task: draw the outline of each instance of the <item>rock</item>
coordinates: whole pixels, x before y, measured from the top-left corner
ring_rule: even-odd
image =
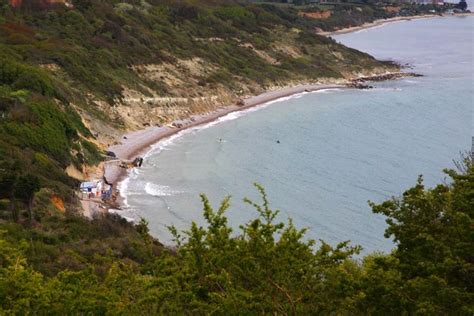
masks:
[[[349,83],[347,86],[351,88],[360,89],[371,89],[374,87],[372,86],[357,82],[351,82],[353,83]]]
[[[370,81],[376,82],[397,79],[407,77],[419,77],[423,76],[423,75],[415,73],[408,73],[398,72],[396,73],[391,73],[379,75],[376,75],[354,79],[347,86],[355,88],[364,89],[372,88],[372,87],[364,84],[365,82]]]

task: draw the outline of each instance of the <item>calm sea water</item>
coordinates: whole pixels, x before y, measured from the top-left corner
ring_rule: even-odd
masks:
[[[426,184],[431,186],[444,180],[443,168],[452,166],[452,159],[459,157],[459,152],[470,149],[473,122],[474,92],[473,83],[474,17],[448,17],[395,23],[355,33],[337,36],[336,40],[355,48],[369,53],[380,59],[388,59],[413,65],[413,71],[424,74],[422,78],[412,78],[376,84],[376,89],[364,91],[357,90],[327,91],[294,96],[244,113],[232,114],[215,123],[188,132],[157,144],[147,157],[143,168],[134,170],[130,178],[123,183],[122,190],[128,206],[121,214],[131,218],[143,217],[149,220],[151,232],[163,242],[171,242],[166,225],[173,224],[182,229],[189,227],[191,221],[203,222],[199,193],[206,193],[215,206],[227,195],[232,195],[233,204],[227,214],[231,224],[236,227],[258,215],[253,209],[242,202],[244,197],[260,200],[251,183],[258,182],[266,188],[272,206],[281,210],[280,219],[292,218],[297,226],[309,228],[307,238],[322,239],[333,244],[346,240],[363,246],[366,252],[378,250],[389,251],[394,245],[382,236],[386,227],[384,217],[372,213],[367,201],[381,202],[392,196],[397,196],[414,184],[419,174],[423,174]]]

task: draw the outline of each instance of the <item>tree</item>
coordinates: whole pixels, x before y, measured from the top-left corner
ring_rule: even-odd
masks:
[[[198,310],[203,313],[232,314],[238,311],[242,314],[289,314],[296,315],[341,313],[350,315],[353,306],[348,304],[351,296],[355,294],[353,271],[356,265],[351,259],[351,255],[358,252],[358,247],[348,247],[348,243],[344,242],[334,247],[322,242],[316,248],[314,240],[304,240],[305,229],[301,230],[294,227],[291,221],[287,224],[277,220],[279,212],[271,209],[265,192],[261,186],[255,185],[261,194],[263,203],[256,203],[246,198],[245,202],[255,208],[259,214],[257,218],[240,227],[240,233],[234,233],[228,224],[225,212],[228,208],[230,199],[226,197],[217,210],[212,208],[207,198],[203,194],[204,216],[207,222],[207,227],[200,227],[194,223],[190,229],[184,232],[185,240],[181,239],[174,228],[175,237],[180,240],[178,251],[178,262],[173,262],[167,267],[167,271],[173,271],[177,279],[188,280],[172,299],[184,310]]]
[[[23,201],[27,206],[29,217],[30,225],[33,221],[33,215],[32,208],[34,200],[35,194],[41,188],[40,183],[38,177],[28,174],[27,175],[23,175],[19,177],[14,189],[15,198],[16,197]]]
[[[466,10],[468,6],[466,0],[462,0],[458,3],[457,8],[458,8],[464,11],[466,11]]]
[[[5,198],[9,199],[10,203],[10,209],[13,221],[18,221],[18,214],[15,207],[14,187],[17,180],[17,176],[13,166],[7,165],[3,165],[5,166],[0,167],[0,198]]]
[[[410,313],[433,314],[472,314],[474,310],[474,262],[473,258],[474,224],[474,165],[468,156],[464,162],[464,167],[462,171],[446,170],[447,174],[451,177],[452,183],[439,185],[432,189],[425,189],[421,175],[416,185],[405,192],[401,198],[389,200],[379,205],[371,204],[374,212],[385,215],[388,226],[385,236],[394,238],[397,247],[393,254],[394,258],[399,262],[396,268],[400,273],[404,285],[399,291],[403,292],[406,304],[404,308]]]

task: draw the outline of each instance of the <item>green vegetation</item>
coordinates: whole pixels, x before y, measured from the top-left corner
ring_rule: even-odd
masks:
[[[229,1],[134,1],[75,0],[73,9],[60,5],[44,6],[41,1],[25,0],[23,6],[15,9],[0,1],[0,314],[212,314],[473,314],[472,221],[474,178],[472,161],[466,160],[463,172],[447,171],[454,182],[426,190],[420,181],[401,198],[373,206],[374,212],[386,215],[388,220],[387,237],[394,238],[397,248],[390,254],[372,254],[361,261],[355,257],[361,249],[346,242],[333,247],[323,242],[308,241],[292,223],[278,223],[262,188],[263,205],[247,201],[256,208],[259,217],[233,233],[224,214],[229,205],[229,198],[215,211],[203,195],[206,227],[193,226],[186,232],[174,232],[178,247],[171,251],[149,236],[145,220],[135,226],[110,213],[90,221],[79,217],[73,187],[78,183],[64,173],[66,167],[96,164],[102,159],[94,138],[78,114],[86,112],[108,126],[124,127],[120,118],[107,116],[107,107],[113,108],[123,97],[123,89],[131,89],[149,96],[151,91],[163,96],[177,96],[174,87],[161,78],[153,80],[140,75],[133,67],[143,65],[178,65],[182,60],[202,59],[209,68],[188,86],[210,91],[219,88],[235,91],[243,86],[262,88],[272,84],[331,77],[339,78],[351,73],[391,66],[314,33],[315,26],[325,30],[369,21],[382,15],[381,11],[372,5],[361,7],[333,6],[334,14],[325,20],[304,17],[299,8]]]
[[[302,13],[320,13],[329,11],[331,13],[329,17],[325,18],[309,19],[306,22],[307,24],[325,31],[331,31],[338,29],[356,26],[380,19],[385,19],[403,16],[409,16],[438,13],[442,13],[454,8],[454,4],[446,3],[442,6],[431,4],[418,4],[402,1],[385,1],[363,0],[348,0],[323,2],[315,3],[309,0],[294,0],[292,4],[285,0],[262,1],[256,0],[252,2],[259,3],[272,4],[288,10],[293,10]]]
[[[271,209],[263,189],[258,187],[264,201],[260,204],[245,200],[257,209],[258,218],[240,227],[240,232],[232,232],[224,213],[229,205],[229,198],[225,199],[217,210],[211,207],[206,197],[202,196],[207,227],[199,227],[194,223],[187,232],[178,232],[172,228],[178,246],[174,251],[164,248],[149,236],[146,222],[142,221],[135,227],[111,215],[89,222],[69,214],[55,214],[43,218],[40,226],[29,229],[14,223],[1,223],[0,252],[0,297],[2,314],[131,314],[274,314],[401,315],[412,314],[435,315],[472,315],[474,310],[473,273],[473,254],[474,166],[471,159],[466,159],[460,171],[446,170],[453,183],[439,185],[432,189],[425,188],[420,177],[416,185],[398,198],[373,206],[373,212],[387,216],[386,237],[393,238],[396,246],[391,254],[373,254],[358,260],[353,257],[360,249],[345,242],[333,247],[325,243],[304,239],[305,231],[296,229],[292,223],[276,222],[277,211]]]
[[[269,5],[243,4],[233,1],[132,1],[75,0],[73,9],[60,4],[45,6],[42,1],[24,0],[21,6],[13,8],[4,0],[0,0],[0,185],[5,188],[1,198],[13,199],[11,209],[15,208],[17,180],[21,177],[37,177],[41,188],[51,189],[68,203],[75,203],[71,190],[77,183],[65,175],[64,169],[71,164],[81,171],[83,165],[93,165],[100,162],[101,154],[94,144],[94,137],[84,124],[78,113],[86,113],[107,126],[123,128],[121,117],[112,115],[114,106],[123,98],[122,91],[127,88],[149,96],[151,91],[163,96],[180,96],[191,88],[199,96],[221,88],[236,94],[242,86],[248,85],[250,90],[293,80],[310,80],[324,77],[339,78],[352,72],[390,66],[375,60],[368,55],[342,46],[329,39],[313,34],[314,23],[298,14],[296,10],[284,9]],[[150,79],[140,75],[133,67],[143,65],[177,65],[179,61],[201,59],[209,69],[197,77],[191,78],[181,92],[161,78]],[[96,101],[104,105],[99,107]]]
[[[298,68],[292,67],[291,58],[283,55],[275,56],[286,65],[285,69],[269,64],[239,44],[248,42],[261,49],[268,48],[293,28],[300,28],[307,33],[312,33],[312,26],[294,10],[285,10],[274,6],[244,5],[231,1],[224,1],[220,6],[210,1],[184,1],[176,2],[158,1],[144,2],[94,1],[76,0],[74,10],[59,5],[46,10],[12,9],[4,5],[3,12],[6,20],[2,27],[0,42],[14,52],[21,60],[36,64],[53,64],[59,66],[66,74],[54,73],[80,85],[81,90],[90,92],[113,103],[116,98],[120,98],[123,85],[144,91],[143,86],[155,89],[157,84],[146,80],[129,70],[130,65],[153,64],[197,57],[219,66],[231,79],[242,77],[246,79],[269,83],[279,79],[301,77],[297,74]],[[338,50],[344,49],[340,46],[322,37],[313,35],[316,44]],[[306,66],[314,73],[311,77],[316,78],[326,75],[318,66],[313,64],[315,55]],[[41,88],[49,94],[53,93],[51,84]],[[334,61],[327,59],[329,67],[334,67]],[[209,42],[208,38],[216,38],[222,40]],[[363,54],[358,54],[357,58],[368,58]],[[231,82],[222,82],[225,86]]]

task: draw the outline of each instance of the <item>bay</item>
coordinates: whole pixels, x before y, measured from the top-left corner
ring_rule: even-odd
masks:
[[[265,187],[272,206],[281,210],[279,220],[292,219],[298,228],[308,227],[307,238],[322,239],[332,244],[346,240],[364,247],[364,252],[390,251],[394,243],[383,236],[386,226],[384,217],[372,213],[367,201],[379,202],[400,194],[415,183],[418,175],[423,174],[426,185],[431,186],[445,180],[442,168],[453,167],[452,160],[459,158],[459,152],[469,150],[474,132],[473,110],[474,106],[473,67],[474,18],[470,16],[424,19],[393,23],[379,27],[333,37],[338,41],[382,59],[411,65],[413,71],[425,76],[375,84],[375,90],[335,90],[304,94],[283,99],[243,113],[234,113],[214,123],[161,142],[148,154],[143,167],[135,170],[121,186],[127,207],[120,214],[133,219],[143,217],[149,221],[151,233],[165,244],[172,241],[166,225],[174,225],[179,229],[189,228],[191,220],[203,224],[199,193],[206,193],[215,207],[227,195],[233,195],[232,205],[227,214],[230,222],[235,228],[257,216],[256,211],[241,201],[246,196],[259,202],[259,196],[251,184],[256,181]]]

